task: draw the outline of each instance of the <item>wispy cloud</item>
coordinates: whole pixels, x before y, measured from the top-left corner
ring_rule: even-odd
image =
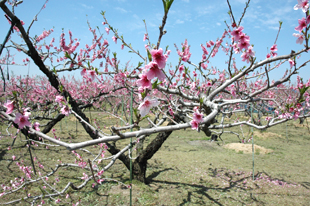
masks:
[[[141,20],[139,16],[137,14],[133,14],[133,17],[137,20]]]
[[[128,11],[120,7],[115,7],[116,10],[122,13],[127,13]]]
[[[213,6],[199,6],[195,8],[196,11],[199,16],[200,16],[213,13],[215,9]]]
[[[185,22],[183,20],[177,19],[175,23],[178,24],[183,24]]]
[[[93,9],[94,7],[93,6],[89,6],[85,4],[82,4],[80,5],[87,9]]]

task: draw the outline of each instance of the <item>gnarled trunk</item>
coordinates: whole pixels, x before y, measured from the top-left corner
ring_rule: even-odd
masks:
[[[153,156],[160,148],[170,135],[171,135],[172,131],[168,131],[166,132],[162,132],[158,134],[152,142],[148,144],[146,148],[140,151],[139,150],[139,154],[133,163],[132,172],[133,170],[133,179],[137,180],[144,183],[147,183],[146,180],[147,161],[153,157]],[[128,156],[123,154],[119,156],[119,160],[127,167],[128,171],[130,168],[130,160]],[[117,154],[120,150],[116,148],[116,146],[112,144],[107,143],[108,148],[109,147],[108,151],[113,155]],[[174,117],[174,121],[177,122],[181,122],[181,121],[185,122],[185,117],[175,114]],[[169,121],[168,125],[173,125],[174,123]]]

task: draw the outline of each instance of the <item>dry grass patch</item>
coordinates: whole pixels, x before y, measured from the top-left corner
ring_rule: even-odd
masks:
[[[251,153],[252,153],[252,146],[251,144],[235,143],[232,143],[224,145],[224,148],[231,149],[235,150],[236,152]],[[267,149],[263,147],[256,145],[254,145],[254,152],[256,153],[263,154],[267,154],[273,152],[273,150],[269,149]]]
[[[265,132],[255,131],[254,130],[253,135],[258,137],[262,139],[277,138],[284,138],[279,134],[271,132]]]

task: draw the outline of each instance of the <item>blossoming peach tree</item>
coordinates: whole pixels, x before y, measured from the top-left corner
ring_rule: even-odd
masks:
[[[210,40],[205,44],[201,44],[201,60],[197,63],[192,62],[189,42],[185,39],[184,43],[175,46],[179,59],[169,59],[171,50],[161,48],[161,39],[166,33],[165,26],[169,10],[174,0],[162,0],[164,7],[164,13],[157,42],[152,44],[147,31],[144,36],[145,51],[141,53],[133,48],[108,22],[102,11],[104,33],[98,34],[100,28],[94,29],[89,25],[89,29],[93,36],[92,42],[77,50],[81,46],[78,40],[73,38],[73,34],[69,31],[69,41],[62,32],[59,45],[55,45],[55,37],[48,40],[54,29],[47,30],[34,38],[29,37],[30,26],[26,31],[23,23],[14,12],[14,7],[23,1],[1,0],[0,5],[11,27],[1,48],[1,65],[27,64],[32,60],[45,77],[34,78],[28,77],[13,77],[7,81],[2,67],[1,102],[0,116],[3,123],[16,128],[16,133],[1,133],[2,137],[11,137],[15,140],[19,132],[26,137],[28,150],[31,155],[31,147],[39,145],[43,147],[61,146],[71,151],[74,163],[59,163],[50,172],[38,156],[31,156],[31,164],[27,165],[16,153],[12,158],[24,175],[1,185],[1,197],[16,193],[21,196],[7,203],[13,203],[24,201],[34,204],[40,200],[42,205],[47,197],[60,203],[70,187],[75,190],[81,189],[92,180],[97,184],[102,184],[104,180],[102,176],[114,163],[117,158],[128,168],[130,167],[131,147],[138,144],[139,149],[133,163],[133,173],[135,179],[145,182],[145,174],[147,167],[147,162],[158,150],[173,131],[190,128],[209,136],[213,133],[220,137],[225,132],[230,132],[228,128],[246,125],[259,129],[266,129],[289,120],[308,117],[310,80],[306,81],[297,75],[298,71],[310,61],[299,62],[299,56],[309,51],[309,25],[310,21],[308,0],[298,0],[295,10],[302,9],[305,16],[298,20],[295,30],[296,43],[303,45],[302,49],[281,56],[277,56],[277,38],[264,60],[258,61],[255,56],[255,48],[241,23],[251,0],[247,2],[240,19],[235,19],[229,1],[227,1],[231,21],[220,37],[214,41]],[[69,115],[75,117],[89,136],[90,140],[73,143],[57,137],[54,126]],[[58,189],[46,181],[53,175],[57,175],[57,171],[65,167],[79,167],[83,169],[82,182],[79,186],[69,181],[65,187]],[[91,122],[83,110],[93,107],[119,119],[126,125],[121,127],[112,126],[109,133],[102,131],[99,125]],[[135,67],[121,66],[116,53],[109,50],[109,41],[103,37],[111,33],[113,42],[121,44],[121,49],[125,49],[142,60]],[[223,70],[208,66],[212,60],[221,50],[227,55],[227,67]],[[59,77],[63,71],[79,71],[82,76],[81,80]],[[251,108],[264,115],[253,116],[247,120],[240,120],[236,114],[249,112]],[[97,154],[90,160],[83,159],[81,152],[91,153],[86,148],[90,146],[98,146]],[[40,185],[40,192],[24,195],[20,191],[32,184]],[[11,54],[14,49],[28,56],[21,62],[15,62]],[[275,80],[269,78],[270,71],[278,70],[289,67]],[[134,138],[133,142],[121,148],[112,143],[129,138]],[[12,29],[24,42],[9,41]],[[158,135],[147,145],[143,145],[143,140],[153,133]],[[116,112],[125,103],[126,110],[124,116]],[[287,84],[295,74],[297,78],[296,84]],[[234,122],[227,122],[227,116],[236,117]],[[239,67],[236,58],[241,58],[243,65]],[[108,158],[104,157],[106,150],[112,155]],[[168,65],[168,61],[175,61],[174,67]],[[129,120],[131,106],[133,119]],[[238,133],[234,133],[244,142],[244,137],[240,138]],[[54,136],[47,135],[51,130]],[[8,51],[3,56],[2,51]],[[107,103],[111,106],[104,108]],[[166,120],[169,124],[163,124]],[[142,123],[147,122],[148,126]]]

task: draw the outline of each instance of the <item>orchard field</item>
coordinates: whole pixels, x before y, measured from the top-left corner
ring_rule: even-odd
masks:
[[[223,148],[230,143],[239,143],[239,139],[235,135],[229,134],[222,135],[223,141],[213,142],[202,133],[192,133],[190,129],[173,132],[161,148],[148,163],[147,175],[147,185],[137,181],[133,181],[132,190],[133,205],[307,205],[310,201],[310,178],[309,174],[310,166],[310,137],[306,120],[303,125],[296,121],[292,121],[285,124],[279,125],[264,131],[254,131],[254,144],[273,150],[268,155],[258,150],[254,152],[255,170],[255,181],[252,180],[252,154]],[[71,204],[80,200],[81,205],[129,205],[129,189],[125,186],[129,185],[129,171],[118,160],[114,166],[103,174],[105,181],[100,185],[92,186],[94,181],[88,182],[86,186],[79,191],[70,190],[68,199],[64,198],[62,204]],[[21,174],[16,165],[17,160],[12,161],[12,155],[17,153],[22,148],[26,147],[27,142],[18,142],[12,150],[6,150],[12,143],[12,138],[6,138],[1,140],[1,159],[0,164],[2,181],[6,182]],[[41,161],[48,161],[50,167],[54,168],[56,164],[70,162],[69,156],[71,152],[62,147],[50,146],[47,151],[42,145],[32,147],[33,155],[39,156]],[[76,127],[75,118],[70,117],[56,125],[54,134],[59,138],[69,140],[73,142],[83,140],[86,135],[80,126]],[[68,180],[74,183],[82,183],[82,177],[75,175],[83,173],[78,168],[74,169],[61,168],[48,182],[57,189],[63,188]],[[87,115],[99,124],[107,126],[121,124],[117,118],[110,118],[102,112],[88,110]],[[20,192],[34,194],[40,190],[34,184]],[[87,159],[94,147],[87,147],[85,151],[80,153]],[[3,197],[2,202],[13,200],[18,194]],[[245,139],[249,137],[249,128],[245,125],[243,129]],[[25,153],[23,159],[30,162],[29,153]],[[58,205],[53,201],[49,201],[47,205]],[[6,128],[2,125],[0,132],[4,132]],[[154,135],[144,141],[150,142]],[[245,144],[251,146],[251,141]],[[19,205],[25,205],[22,201]]]
[[[0,155],[0,205],[198,205],[307,205],[310,201],[309,163],[310,123],[310,60],[309,56],[310,22],[309,0],[285,1],[281,2],[264,0],[256,1],[247,0],[203,1],[194,0],[89,1],[84,4],[77,1],[63,1],[61,7],[57,1],[0,0],[1,15],[0,24],[4,25],[0,35],[3,40],[0,46]],[[84,26],[80,14],[86,14]]]

